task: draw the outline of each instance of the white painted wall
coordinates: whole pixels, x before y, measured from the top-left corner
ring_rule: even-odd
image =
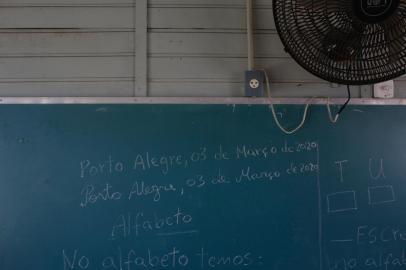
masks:
[[[10,2],[0,4],[0,96],[48,96],[52,97],[67,96],[115,96],[122,97],[140,95],[135,89],[137,82],[136,74],[143,74],[134,70],[137,55],[134,29],[137,23],[134,10],[141,0],[116,0],[7,0]],[[246,67],[245,0],[148,0],[148,12],[143,13],[148,19],[148,55],[147,53],[148,96],[244,96],[243,77]],[[272,15],[271,0],[256,0],[256,40],[258,68],[266,68],[270,74],[274,96],[292,97],[313,96],[326,96],[337,97],[346,95],[345,87],[332,87],[327,83],[311,75],[296,64],[284,51],[276,32]],[[402,78],[396,82],[397,97],[406,97],[406,80]],[[370,97],[370,87],[353,87],[353,94],[357,97]]]

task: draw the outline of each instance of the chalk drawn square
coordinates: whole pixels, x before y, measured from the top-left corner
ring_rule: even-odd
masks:
[[[327,195],[327,209],[328,213],[333,213],[350,211],[357,210],[357,206],[356,195],[355,191],[344,191],[342,192],[338,192]]]
[[[381,186],[369,187],[368,190],[369,201],[369,205],[376,205],[390,203],[395,202],[396,200],[395,192],[393,186],[389,185],[385,186]]]

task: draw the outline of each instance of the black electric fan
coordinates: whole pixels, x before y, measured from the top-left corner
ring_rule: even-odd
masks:
[[[318,77],[331,82],[349,85],[359,85],[375,83],[393,79],[406,73],[406,0],[273,0],[273,8],[276,27],[287,52],[304,68]]]

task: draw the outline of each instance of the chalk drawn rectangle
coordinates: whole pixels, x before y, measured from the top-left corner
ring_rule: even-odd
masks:
[[[350,211],[357,210],[357,206],[356,195],[355,191],[344,191],[342,192],[338,192],[327,195],[327,209],[328,213],[333,213]]]
[[[389,185],[385,186],[380,186],[370,187],[368,188],[369,204],[372,205],[376,205],[390,203],[395,202],[396,200],[395,192],[393,186]]]

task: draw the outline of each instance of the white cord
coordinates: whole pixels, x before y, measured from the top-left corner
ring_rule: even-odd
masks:
[[[335,124],[338,122],[340,115],[341,114],[336,114],[334,118],[332,115],[332,114],[330,106],[330,98],[327,98],[327,102],[326,104],[329,118],[332,123]]]
[[[276,111],[272,102],[270,82],[268,75],[265,69],[263,71],[265,75],[266,85],[268,97],[270,101],[270,105],[273,116],[274,119],[278,127],[286,134],[290,135],[295,133],[303,127],[307,117],[309,107],[315,97],[313,97],[306,103],[301,123],[295,128],[291,130],[288,130],[283,127],[279,121],[277,117]]]
[[[351,94],[350,87],[351,86],[347,85],[348,97],[346,102],[342,105],[337,114],[333,117],[331,111],[330,104],[330,100],[331,99],[327,98],[327,102],[326,104],[329,118],[331,123],[335,124],[337,123],[339,119],[341,114],[343,111],[348,105],[351,99]]]

